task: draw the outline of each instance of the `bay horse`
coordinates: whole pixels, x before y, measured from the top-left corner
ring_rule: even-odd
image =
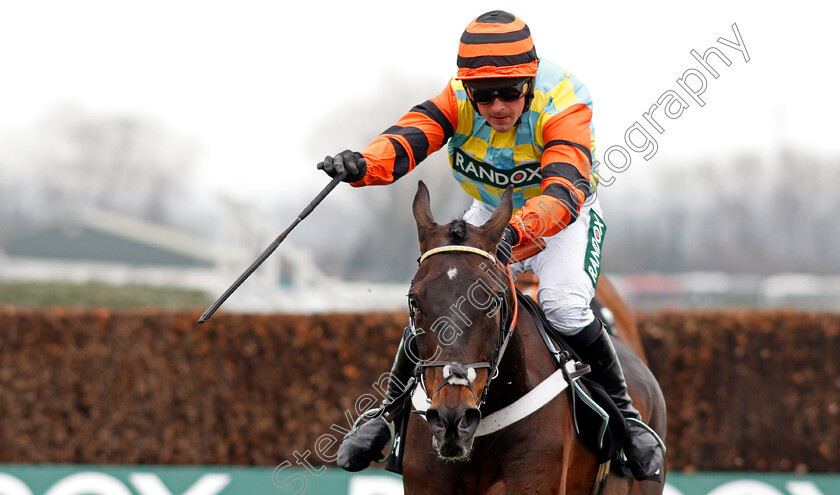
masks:
[[[498,264],[493,255],[512,214],[512,189],[505,191],[497,208],[485,224],[477,228],[459,219],[439,226],[432,217],[428,188],[420,181],[413,205],[422,256],[409,291],[410,320],[416,337],[421,383],[427,395],[425,416],[411,413],[405,441],[402,470],[405,495],[447,494],[452,495],[591,494],[600,470],[594,452],[585,447],[576,433],[566,392],[553,398],[527,416],[497,430],[485,428],[488,419],[556,375],[557,364],[529,313],[518,310],[510,271]],[[665,439],[665,402],[654,376],[630,349],[615,340],[631,395],[644,420]],[[663,459],[662,482],[651,481],[639,482],[611,472],[599,493],[610,495],[661,495],[664,486],[665,464]]]

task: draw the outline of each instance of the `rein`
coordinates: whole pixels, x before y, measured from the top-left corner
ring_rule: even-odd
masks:
[[[485,402],[491,381],[498,376],[500,363],[515,328],[518,315],[518,303],[514,292],[512,317],[508,323],[508,309],[505,300],[501,300],[500,334],[499,343],[496,349],[491,363],[486,362],[467,364],[445,361],[432,361],[422,360],[418,363],[421,379],[424,375],[423,371],[427,368],[444,367],[444,379],[436,388],[430,398],[446,385],[456,385],[467,386],[474,396],[478,409]],[[435,254],[459,252],[479,255],[485,257],[506,274],[509,283],[508,288],[513,291],[514,281],[512,273],[509,267],[501,264],[494,255],[488,252],[474,247],[458,245],[446,245],[426,251],[418,260],[418,265],[422,264],[426,259]],[[488,368],[488,376],[480,401],[476,396],[475,390],[472,385],[475,379],[475,369]],[[416,335],[415,328],[415,313],[411,298],[409,296],[409,324],[412,334]]]

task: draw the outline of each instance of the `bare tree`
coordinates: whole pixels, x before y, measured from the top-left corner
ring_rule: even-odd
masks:
[[[620,177],[617,185],[599,189],[608,229],[604,258],[604,270],[628,273],[649,271],[668,272],[703,270],[764,274],[792,271],[819,273],[840,273],[840,225],[835,218],[840,208],[840,171],[834,158],[812,156],[802,150],[779,150],[777,157],[764,158],[757,152],[716,159],[695,160],[690,163],[656,163],[641,177]],[[416,268],[417,241],[410,206],[418,177],[429,183],[437,218],[457,217],[470,203],[447,169],[445,150],[428,158],[417,170],[386,188],[365,188],[352,192],[353,210],[360,214],[347,217],[348,203],[333,204],[334,213],[324,215],[333,223],[310,247],[331,272],[358,279],[405,281]],[[346,149],[359,150],[411,108],[443,89],[441,82],[413,81],[391,75],[369,96],[344,103],[315,129],[309,144],[312,155],[319,158]],[[627,174],[642,173],[633,168]]]
[[[605,216],[609,227],[604,258],[606,268],[620,272],[714,270],[732,273],[770,274],[782,272],[840,273],[840,252],[836,248],[840,240],[840,225],[835,218],[840,208],[840,197],[835,193],[840,184],[840,170],[836,165],[837,158],[816,157],[802,150],[783,149],[774,157],[762,160],[759,155],[747,154],[717,161],[699,161],[688,164],[657,163],[649,181],[635,184],[629,181],[602,191],[600,195],[606,207]]]
[[[171,208],[183,191],[186,174],[192,165],[194,152],[192,146],[185,141],[175,137],[156,123],[136,116],[120,116],[88,114],[76,109],[62,108],[52,113],[34,130],[14,143],[6,165],[28,171],[23,175],[18,207],[30,221],[45,221],[75,215],[86,208],[94,207],[135,215],[152,221],[167,222]]]

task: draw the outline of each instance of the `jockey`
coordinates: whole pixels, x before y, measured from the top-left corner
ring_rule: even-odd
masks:
[[[593,170],[592,100],[580,78],[548,60],[538,58],[527,24],[508,12],[490,11],[472,21],[461,36],[457,60],[458,72],[439,95],[416,106],[359,153],[347,151],[326,158],[316,166],[332,176],[347,171],[346,181],[355,187],[390,184],[415,168],[427,156],[447,144],[451,172],[474,201],[463,217],[470,224],[481,225],[490,217],[506,187],[513,184],[515,213],[507,226],[498,253],[503,262],[510,261],[513,272],[531,271],[539,278],[538,299],[545,314],[584,362],[593,368],[589,376],[604,387],[627,420],[628,436],[623,446],[628,465],[637,479],[656,479],[663,453],[653,435],[645,427],[627,392],[624,375],[608,333],[590,309],[599,273],[601,243],[605,229],[595,189],[597,177]],[[384,418],[377,418],[350,432],[339,449],[338,465],[352,471],[362,470],[379,457],[392,436]],[[392,369],[386,401],[395,399],[414,372],[415,363],[407,356],[405,336]],[[538,253],[522,261],[510,259],[512,246],[532,247]]]

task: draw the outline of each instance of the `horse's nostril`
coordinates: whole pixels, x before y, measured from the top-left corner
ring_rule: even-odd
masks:
[[[426,411],[426,418],[429,425],[432,431],[439,430],[444,430],[445,426],[443,421],[438,410],[434,408],[431,408]]]
[[[470,408],[465,410],[463,416],[459,422],[459,429],[466,431],[473,431],[478,425],[481,419],[481,414],[478,408]]]

